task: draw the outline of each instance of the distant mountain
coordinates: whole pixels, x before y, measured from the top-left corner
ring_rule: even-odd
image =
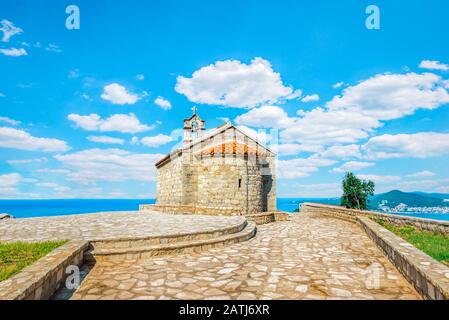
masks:
[[[449,194],[433,193],[428,193],[422,192],[416,191],[418,192],[413,192],[420,195],[425,196],[441,199],[449,199]]]
[[[443,198],[439,198],[435,196],[430,196],[426,194],[422,193],[408,193],[397,190],[395,190],[382,194],[376,195],[370,198],[369,206],[371,209],[375,209],[383,203],[387,206],[391,208],[398,206],[400,204],[404,204],[410,207],[449,207],[449,202],[444,202]]]

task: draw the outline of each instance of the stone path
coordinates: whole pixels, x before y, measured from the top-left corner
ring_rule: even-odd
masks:
[[[249,241],[196,254],[189,254],[117,263],[105,262],[96,264],[71,299],[420,299],[415,291],[357,225],[339,220],[306,214],[299,216],[290,222],[281,222],[260,226],[256,237]]]
[[[0,222],[0,241],[10,242],[15,241],[27,241],[64,240],[80,239],[89,241],[98,240],[128,238],[138,238],[179,234],[214,231],[241,224],[245,221],[243,217],[169,215],[148,211],[141,212],[135,211],[127,212],[110,212],[76,215],[22,219],[10,219]]]

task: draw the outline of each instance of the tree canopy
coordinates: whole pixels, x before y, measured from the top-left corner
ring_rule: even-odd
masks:
[[[353,209],[366,210],[368,203],[368,198],[374,195],[375,185],[374,181],[368,181],[362,180],[357,177],[352,173],[348,172],[345,176],[342,183],[343,193],[341,200],[341,205]]]

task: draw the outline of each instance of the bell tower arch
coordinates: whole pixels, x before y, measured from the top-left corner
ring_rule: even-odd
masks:
[[[197,113],[197,107],[193,106],[195,107],[192,108],[193,114],[190,118],[184,119],[184,129],[183,127],[184,133],[184,145],[188,145],[189,144],[193,141],[197,139],[201,139],[205,130],[205,121],[201,119]]]

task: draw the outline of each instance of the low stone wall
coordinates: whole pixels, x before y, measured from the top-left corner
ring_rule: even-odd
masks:
[[[445,300],[449,299],[449,268],[438,262],[412,245],[381,226],[374,221],[367,217],[357,217],[358,222],[368,235],[385,254],[394,265],[425,299],[438,300]]]
[[[68,276],[65,272],[67,267],[71,265],[75,265],[79,267],[83,264],[83,255],[88,247],[88,241],[70,241],[70,242],[56,249],[30,266],[24,269],[19,273],[0,283],[0,300],[45,300],[50,298],[65,282],[66,277]]]
[[[192,214],[202,215],[206,215],[237,216],[242,215],[242,209],[239,207],[207,207],[201,206],[179,205],[172,205],[155,204],[151,205],[139,205],[139,211],[143,211],[148,210],[166,213],[171,214],[183,214],[187,215]]]
[[[241,208],[235,208],[223,207],[219,208],[213,207],[199,207],[184,205],[164,205],[156,204],[152,205],[139,205],[139,211],[146,211],[144,210],[160,212],[171,214],[182,214],[187,215],[191,214],[204,215],[236,216],[244,215],[249,221],[254,221],[258,225],[266,224],[277,221],[287,221],[289,214],[281,211],[265,212],[255,214],[245,215]]]
[[[305,203],[301,205],[301,212],[306,212],[329,216],[352,222],[357,222],[357,217],[364,217],[379,218],[397,226],[402,226],[407,225],[416,227],[427,231],[438,232],[449,235],[449,221],[441,221],[429,219],[425,219],[391,214],[386,214],[369,211],[355,210],[337,206],[328,205],[313,203]]]
[[[286,212],[281,211],[277,211],[275,212],[274,213],[275,217],[275,221],[288,221],[291,216],[291,214]]]
[[[287,221],[289,216],[289,214],[285,212],[280,211],[276,211],[274,212],[264,212],[256,214],[246,215],[244,216],[248,219],[247,220],[255,222],[257,225],[261,225],[270,223],[278,221]]]
[[[263,213],[247,215],[244,217],[246,217],[248,221],[252,221],[256,223],[256,225],[260,225],[267,224],[274,222],[275,222],[275,217],[274,213],[270,213],[266,212],[268,213]]]

